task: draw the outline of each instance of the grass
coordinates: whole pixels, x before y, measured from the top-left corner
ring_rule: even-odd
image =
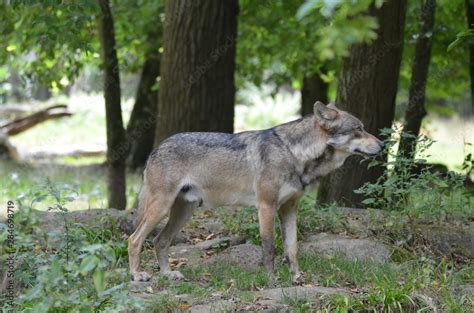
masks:
[[[317,308],[330,312],[364,311],[368,308],[378,311],[390,311],[394,312],[415,311],[429,306],[426,296],[436,295],[440,306],[454,312],[467,309],[473,300],[468,295],[452,291],[457,287],[474,283],[474,266],[470,262],[461,267],[452,262],[442,260],[438,262],[426,258],[422,258],[402,263],[390,263],[380,264],[369,261],[350,260],[341,255],[333,257],[323,257],[319,255],[301,255],[300,260],[301,269],[306,273],[306,284],[321,285],[329,287],[347,288],[358,291],[357,295],[346,296],[342,295],[327,296],[318,300],[296,297],[285,297],[283,303],[288,305],[296,312],[312,312]],[[185,294],[190,295],[194,303],[202,303],[213,293],[221,293],[223,299],[237,297],[251,304],[256,299],[255,290],[270,288],[268,275],[263,268],[247,270],[231,264],[203,264],[193,268],[184,268],[183,273],[188,280],[187,282],[173,282],[161,277],[157,281],[158,286],[173,295]],[[289,273],[286,264],[277,264],[276,272],[279,279],[279,287],[291,286]]]
[[[1,203],[5,203],[9,200],[15,201],[19,199],[32,201],[35,193],[44,189],[44,185],[48,179],[52,182],[62,184],[68,187],[75,192],[75,200],[68,204],[68,209],[73,210],[96,208],[107,208],[106,175],[106,170],[104,166],[100,165],[90,165],[76,166],[52,164],[35,164],[37,165],[24,164],[6,161],[0,161],[0,173],[8,173],[2,177],[2,182],[0,186],[0,199]],[[128,207],[132,206],[140,186],[141,178],[138,173],[128,173],[127,178],[127,189]],[[47,207],[47,203],[36,203],[35,209],[45,210]]]

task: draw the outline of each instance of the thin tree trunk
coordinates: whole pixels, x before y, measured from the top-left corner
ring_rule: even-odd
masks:
[[[101,11],[98,25],[104,71],[104,91],[106,114],[107,144],[107,161],[108,175],[107,179],[108,193],[108,207],[122,210],[126,208],[126,192],[125,159],[126,155],[127,145],[122,119],[119,68],[116,50],[114,23],[108,0],[98,0]]]
[[[429,66],[431,58],[431,50],[436,7],[436,0],[427,0],[422,4],[420,19],[421,29],[416,43],[415,54],[412,67],[412,73],[408,105],[405,115],[405,123],[403,128],[403,132],[411,135],[418,136],[420,129],[422,120],[426,114],[425,105],[425,92],[428,75]],[[398,157],[414,158],[416,147],[416,138],[409,136],[401,136]]]
[[[301,115],[304,116],[313,113],[313,106],[316,101],[320,101],[327,104],[328,98],[328,83],[324,81],[318,73],[315,73],[310,75],[306,75],[303,80],[301,91]]]
[[[237,0],[222,1],[218,0],[168,0],[165,5],[164,50],[161,67],[161,82],[158,108],[157,129],[155,140],[156,145],[174,133],[186,131],[208,131],[233,132],[235,89],[234,80],[236,37],[238,7]]]
[[[394,116],[395,102],[403,45],[403,34],[405,21],[406,5],[406,0],[389,0],[379,9],[371,8],[369,13],[377,18],[379,23],[378,36],[372,44],[359,44],[352,47],[350,55],[343,63],[339,79],[339,84],[336,103],[341,108],[357,116],[364,124],[367,131],[373,134],[378,134],[382,128],[391,127]],[[360,187],[367,182],[373,182],[382,174],[384,169],[380,167],[374,167],[368,170],[366,164],[360,164],[361,158],[354,156],[349,158],[341,168],[323,180],[317,200],[322,203],[331,203],[337,201],[349,206],[361,206],[362,196],[354,193],[354,190]]]
[[[129,144],[129,150],[127,160],[127,165],[133,169],[141,168],[145,165],[147,158],[153,148],[156,128],[156,122],[158,95],[158,91],[153,89],[160,72],[160,57],[158,49],[158,43],[156,34],[151,34],[148,36],[149,46],[149,51],[146,55],[137,91],[135,102],[127,128],[127,137]]]
[[[469,62],[470,78],[471,96],[472,106],[472,110],[474,113],[474,44],[471,43],[469,46]],[[466,13],[468,22],[468,28],[470,29],[474,29],[474,0],[465,0]]]

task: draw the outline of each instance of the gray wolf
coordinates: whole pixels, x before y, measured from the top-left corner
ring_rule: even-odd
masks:
[[[163,141],[150,155],[144,173],[143,182],[139,197],[136,229],[128,240],[130,272],[134,281],[146,281],[152,277],[147,273],[139,271],[139,254],[144,240],[159,221],[169,214],[169,221],[153,242],[162,275],[175,279],[183,278],[180,272],[170,270],[168,255],[169,246],[176,233],[187,223],[196,207],[216,208],[222,206],[253,206],[257,207],[263,252],[262,263],[269,272],[273,274],[274,246],[274,225],[277,214],[280,220],[285,254],[295,284],[301,282],[302,274],[298,266],[297,253],[297,228],[296,219],[298,202],[306,188],[317,183],[321,178],[342,165],[347,157],[353,154],[373,156],[382,151],[383,143],[365,130],[360,120],[332,104],[327,106],[320,102],[315,102],[313,113],[300,119],[260,131],[247,131],[235,134],[194,132],[176,134]]]

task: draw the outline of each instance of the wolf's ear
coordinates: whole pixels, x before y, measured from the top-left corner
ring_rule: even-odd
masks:
[[[336,119],[338,112],[335,110],[326,105],[319,101],[317,101],[314,105],[314,114],[315,116],[318,120],[329,121]]]
[[[337,110],[338,109],[335,104],[336,103],[332,102],[328,104],[327,107],[332,109]]]

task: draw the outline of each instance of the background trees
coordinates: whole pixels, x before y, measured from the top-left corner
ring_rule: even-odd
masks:
[[[98,0],[101,13],[98,24],[104,70],[104,92],[106,111],[107,144],[108,188],[108,205],[110,207],[122,210],[126,208],[126,202],[125,191],[126,187],[125,170],[125,159],[127,148],[127,141],[122,119],[121,99],[119,66],[116,47],[114,21],[108,0]]]
[[[388,1],[378,8],[374,6],[370,8],[370,14],[378,19],[379,26],[377,33],[377,39],[369,44],[359,44],[352,47],[349,57],[344,60],[340,74],[336,103],[343,109],[359,117],[364,124],[367,131],[376,135],[382,128],[391,127],[395,111],[395,103],[403,44],[403,35],[405,19],[406,1]],[[384,168],[377,168],[367,169],[363,166],[359,166],[360,157],[352,157],[346,161],[342,168],[325,178],[322,184],[318,200],[324,203],[336,201],[341,201],[347,205],[360,205],[361,196],[352,192],[367,182],[374,181],[382,174]]]
[[[161,71],[160,97],[157,122],[159,126],[156,133],[155,143],[158,144],[164,139],[175,133],[185,131],[210,131],[233,132],[235,86],[234,86],[235,57],[238,5],[236,0],[223,2],[218,0],[189,2],[184,0],[166,2],[164,37]]]
[[[400,139],[399,154],[402,157],[413,157],[416,146],[415,147],[416,138],[412,137],[419,135],[422,119],[426,116],[425,101],[425,96],[429,65],[431,60],[431,48],[432,42],[436,8],[436,0],[428,0],[421,6],[420,23],[420,31],[417,37],[415,55],[413,61],[412,74],[409,95],[408,105],[404,117],[405,123],[401,132],[413,135],[413,136],[402,136]]]
[[[359,115],[373,132],[401,121],[413,132],[423,125],[422,110],[413,110],[424,107],[427,112],[445,115],[470,111],[465,102],[470,70],[465,65],[472,51],[470,38],[458,42],[446,53],[447,47],[466,26],[466,21],[457,17],[466,15],[469,24],[472,3],[438,0],[436,21],[430,26],[433,1],[424,1],[424,9],[417,3],[407,3],[405,28],[394,16],[380,17],[383,1],[362,0],[338,3],[316,0],[255,2],[247,0],[234,1],[224,5],[212,1],[195,3],[154,1],[110,1],[109,5],[114,21],[116,63],[113,80],[122,85],[106,83],[103,89],[97,82],[101,69],[107,70],[108,61],[100,58],[102,48],[98,28],[102,15],[97,1],[86,1],[80,4],[69,4],[42,2],[32,4],[20,1],[2,5],[0,27],[5,46],[0,55],[0,99],[28,101],[40,94],[67,97],[75,81],[84,81],[88,91],[103,92],[116,109],[121,97],[123,109],[109,111],[105,119],[116,129],[107,133],[110,154],[120,146],[126,150],[118,154],[132,170],[142,168],[153,146],[174,132],[196,130],[229,132],[233,130],[234,105],[248,102],[238,92],[255,85],[257,90],[270,89],[272,95],[289,92],[300,95],[301,113],[308,114],[315,100],[333,101]],[[335,181],[333,176],[322,186],[320,198],[324,203],[342,199],[357,205],[360,198],[351,191],[365,181],[375,179],[377,171],[354,173],[350,168],[358,162],[354,160],[343,172],[351,177],[350,184]],[[404,29],[400,45],[392,41]],[[414,146],[401,140],[401,151]],[[133,106],[128,109],[127,98],[133,98]],[[420,29],[420,17],[428,19]],[[397,67],[402,44],[401,66]],[[331,190],[339,190],[339,194],[330,194]],[[197,25],[187,30],[184,25]],[[120,194],[124,194],[125,187],[120,187]],[[389,0],[384,6],[394,5]],[[393,18],[393,23],[384,23]]]

